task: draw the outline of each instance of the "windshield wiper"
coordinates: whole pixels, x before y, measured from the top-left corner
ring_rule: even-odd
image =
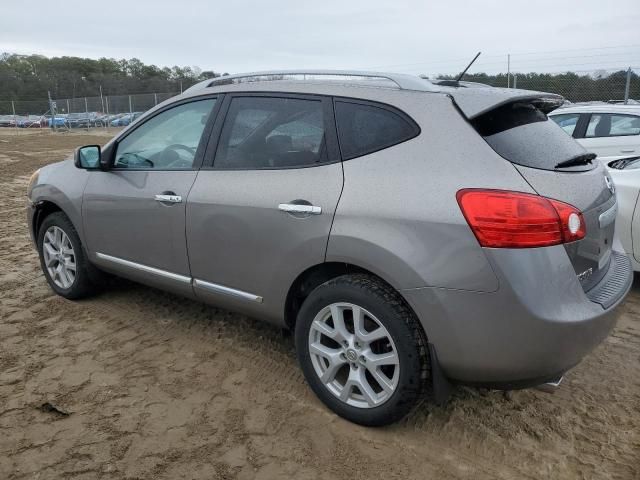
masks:
[[[559,163],[553,167],[557,169],[560,168],[566,168],[575,166],[591,164],[592,160],[596,158],[596,154],[590,153],[582,154],[574,157],[565,161]]]
[[[640,160],[640,157],[636,156],[637,157],[632,157],[620,159],[614,161],[609,164],[610,168],[621,169],[619,170],[625,169],[628,165],[637,161]]]

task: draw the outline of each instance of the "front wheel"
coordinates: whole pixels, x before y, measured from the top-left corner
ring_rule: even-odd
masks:
[[[297,355],[306,379],[319,398],[335,413],[358,424],[376,426],[389,424],[405,416],[417,402],[426,387],[428,372],[428,355],[425,335],[415,316],[397,292],[375,277],[358,274],[338,277],[318,287],[305,299],[297,319],[295,335]]]
[[[93,265],[89,263],[79,237],[72,223],[63,212],[55,212],[46,217],[39,229],[37,239],[37,245],[42,269],[49,284],[56,293],[68,299],[76,299],[84,297],[95,291],[95,285],[101,274]]]

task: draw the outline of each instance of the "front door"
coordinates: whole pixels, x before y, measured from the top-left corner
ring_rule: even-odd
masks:
[[[339,158],[330,98],[299,95],[264,94],[260,95],[235,94],[226,98],[222,109],[226,114],[215,130],[220,132],[217,144],[212,146],[206,156],[216,154],[213,164],[201,170],[189,196],[187,207],[187,236],[190,262],[196,296],[217,304],[277,321],[282,319],[284,298],[295,277],[310,266],[323,262],[333,217],[343,185],[342,167]]]
[[[123,138],[117,141],[112,168],[107,172],[97,171],[92,172],[84,193],[83,218],[88,247],[93,261],[104,268],[146,283],[191,293],[191,282],[185,235],[185,207],[188,194],[195,180],[204,149],[203,133],[216,99],[208,98],[180,104],[164,110],[145,121]]]

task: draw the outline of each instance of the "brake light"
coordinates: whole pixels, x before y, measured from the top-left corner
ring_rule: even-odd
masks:
[[[585,237],[586,232],[583,214],[572,205],[537,195],[525,193],[499,190],[464,189],[457,192],[456,197],[463,214],[481,246],[496,248],[527,248],[549,246],[577,241]]]

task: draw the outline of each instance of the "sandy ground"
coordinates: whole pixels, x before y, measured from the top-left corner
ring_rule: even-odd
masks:
[[[606,342],[567,375],[561,389],[552,395],[532,390],[506,394],[458,388],[446,408],[423,404],[407,419],[391,427],[373,430],[350,424],[326,410],[307,387],[295,361],[292,342],[272,326],[122,280],[90,301],[71,302],[54,295],[45,283],[29,240],[24,217],[25,189],[30,173],[41,165],[60,159],[78,144],[105,143],[105,134],[32,132],[18,135],[0,130],[0,179],[4,202],[0,214],[0,448],[0,478],[72,478],[325,479],[420,478],[439,479],[640,478],[640,284],[637,280],[616,329]],[[70,415],[40,409],[47,401]]]

